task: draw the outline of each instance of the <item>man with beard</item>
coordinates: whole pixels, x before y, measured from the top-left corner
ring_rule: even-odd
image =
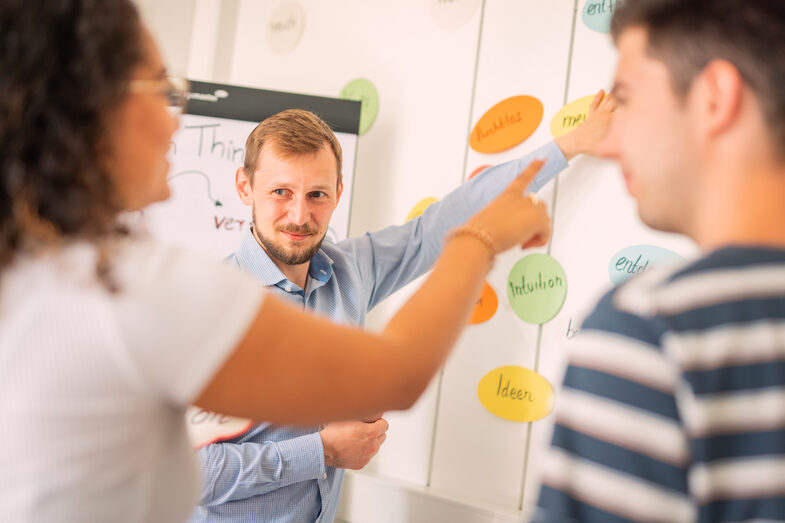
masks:
[[[569,364],[561,391],[550,453],[545,463],[537,522],[688,522],[785,521],[785,88],[785,3],[781,0],[746,0],[742,6],[733,0],[626,0],[615,13],[611,28],[619,53],[614,89],[619,105],[604,153],[618,160],[642,221],[654,228],[691,237],[704,253],[699,259],[660,267],[634,278],[605,295],[570,344]]]
[[[486,170],[405,224],[334,243],[325,238],[329,222],[342,194],[340,144],[328,125],[311,112],[296,109],[284,111],[261,122],[247,139],[244,166],[236,172],[236,187],[241,200],[253,210],[253,227],[231,260],[271,291],[341,323],[364,325],[367,312],[379,302],[429,270],[441,251],[444,235],[498,195],[534,157],[548,160],[529,187],[535,192],[567,166],[567,161],[579,153],[591,153],[607,132],[615,102],[601,91],[594,100],[588,120],[570,133],[524,157]],[[332,522],[335,516],[344,469],[362,469],[378,451],[389,425],[380,415],[373,419],[332,423],[322,427],[296,427],[259,423],[242,433],[201,448],[198,453],[204,481],[201,499],[191,521],[223,521]],[[319,390],[313,390],[314,401],[319,401]]]

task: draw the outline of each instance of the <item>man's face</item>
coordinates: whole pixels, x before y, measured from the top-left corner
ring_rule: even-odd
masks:
[[[697,195],[698,164],[695,160],[699,154],[694,136],[695,120],[691,114],[690,92],[684,98],[677,96],[673,90],[669,71],[663,62],[647,54],[648,39],[646,30],[634,27],[624,31],[618,41],[619,58],[614,88],[619,104],[606,145],[606,155],[619,161],[628,190],[637,202],[639,215],[643,222],[656,229],[672,232],[687,232],[690,226],[692,202]]]
[[[342,188],[337,186],[337,166],[333,152],[327,143],[318,153],[285,158],[278,155],[270,143],[266,143],[259,154],[258,165],[251,184],[246,180],[244,193],[238,178],[238,191],[244,203],[252,205],[254,229],[264,248],[273,259],[288,265],[297,265],[308,262],[318,250],[326,233],[330,219],[338,203]]]

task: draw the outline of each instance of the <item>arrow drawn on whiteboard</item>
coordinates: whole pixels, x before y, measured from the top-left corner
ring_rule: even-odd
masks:
[[[209,199],[213,202],[215,206],[222,206],[223,204],[218,200],[213,197],[211,193],[211,183],[209,178],[206,173],[196,170],[189,170],[180,172],[168,177],[169,182],[170,181],[177,177],[185,175],[190,175],[192,174],[202,176],[206,182],[207,186],[207,194]]]

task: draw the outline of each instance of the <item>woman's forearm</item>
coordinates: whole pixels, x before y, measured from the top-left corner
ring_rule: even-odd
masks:
[[[467,320],[479,294],[490,263],[489,252],[482,242],[469,236],[460,236],[448,242],[431,275],[390,321],[382,332],[376,334],[338,325],[298,310],[272,297],[266,299],[247,335],[195,403],[201,407],[227,414],[283,423],[310,423],[338,419],[357,418],[377,411],[407,408],[418,398],[442,363]]]
[[[390,321],[381,334],[375,334],[333,324],[327,320],[302,312],[270,296],[266,299],[244,338],[196,401],[200,407],[226,414],[278,422],[299,423],[363,417],[380,411],[407,408],[419,397],[453,345],[479,295],[494,254],[518,245],[536,246],[545,244],[549,236],[550,222],[544,204],[531,194],[524,195],[526,187],[543,164],[535,160],[499,197],[469,220],[462,234],[449,241],[427,280]]]

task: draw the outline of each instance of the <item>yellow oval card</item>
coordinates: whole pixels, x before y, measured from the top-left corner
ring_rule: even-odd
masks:
[[[542,104],[537,98],[522,95],[508,98],[498,103],[490,109],[479,119],[470,136],[470,146],[476,151],[482,153],[493,153],[503,151],[519,144],[531,135],[537,128],[542,120],[544,109]]]
[[[548,415],[552,410],[554,401],[552,385],[542,376],[532,370],[518,366],[510,365],[497,368],[484,376],[478,384],[477,392],[479,399],[483,406],[493,414],[504,419],[519,422],[528,422],[538,420]]]
[[[412,219],[423,214],[426,209],[432,204],[438,201],[438,199],[432,197],[428,197],[423,199],[415,205],[406,217],[405,222],[407,222]]]
[[[562,107],[552,120],[550,128],[554,139],[566,134],[585,121],[588,116],[591,103],[596,95],[589,95],[573,101]]]

